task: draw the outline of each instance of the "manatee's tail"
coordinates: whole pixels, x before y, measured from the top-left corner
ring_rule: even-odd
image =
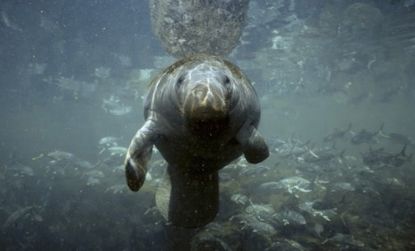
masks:
[[[209,174],[194,174],[184,173],[179,171],[173,167],[169,166],[168,170],[170,178],[170,189],[166,189],[164,189],[164,195],[170,190],[170,193],[168,205],[168,221],[176,226],[188,228],[194,228],[203,226],[213,220],[218,212],[219,202],[219,190],[218,171],[215,171]]]

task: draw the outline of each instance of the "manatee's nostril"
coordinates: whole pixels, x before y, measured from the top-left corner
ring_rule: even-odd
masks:
[[[195,97],[196,97],[201,100],[203,100],[206,93],[206,91],[202,90],[195,90],[194,93]]]
[[[193,91],[192,90],[194,96],[201,101],[205,98],[207,92],[207,88],[203,86],[201,86],[194,88]]]

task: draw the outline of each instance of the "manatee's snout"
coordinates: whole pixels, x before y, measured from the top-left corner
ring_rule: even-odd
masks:
[[[184,108],[185,116],[193,120],[205,120],[222,118],[226,116],[227,111],[224,91],[212,84],[198,84],[191,89],[188,94],[185,100]]]
[[[225,103],[221,94],[220,91],[214,89],[208,85],[199,85],[192,90],[192,94],[194,97],[195,104],[194,105],[194,111],[192,112],[198,112],[199,110],[204,111],[204,110],[212,112],[216,112],[220,113],[225,112]]]

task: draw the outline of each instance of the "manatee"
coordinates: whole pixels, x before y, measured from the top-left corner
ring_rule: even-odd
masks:
[[[152,30],[159,39],[166,50],[171,54],[177,57],[183,57],[199,53],[204,53],[224,56],[231,52],[234,47],[238,44],[243,29],[246,23],[249,0],[165,0],[150,0],[150,9]]]
[[[219,184],[218,171],[225,166],[243,154],[247,161],[251,163],[258,163],[266,159],[269,155],[269,151],[264,139],[257,129],[260,119],[260,105],[256,92],[248,79],[237,66],[219,56],[200,54],[196,54],[179,60],[164,70],[151,82],[149,91],[144,102],[144,124],[137,132],[131,142],[126,155],[125,164],[125,171],[128,187],[133,191],[138,191],[144,183],[147,170],[147,164],[150,159],[153,145],[157,148],[168,164],[167,171],[171,186],[168,208],[168,221],[175,226],[190,228],[203,226],[213,220],[217,213],[219,205]]]

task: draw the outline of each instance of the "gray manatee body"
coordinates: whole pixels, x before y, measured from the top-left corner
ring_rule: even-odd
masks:
[[[159,38],[164,48],[171,54],[177,57],[182,57],[191,55],[197,53],[205,53],[217,55],[227,55],[238,44],[241,34],[246,22],[249,4],[249,0],[154,0],[150,0],[151,23],[154,34]]]
[[[145,101],[144,113],[146,121],[133,138],[129,147],[125,163],[127,183],[131,190],[138,191],[143,184],[153,145],[155,145],[167,162],[171,186],[168,219],[173,225],[185,227],[198,227],[207,224],[215,217],[218,210],[219,199],[218,170],[222,168],[243,154],[249,163],[259,163],[269,156],[268,148],[257,128],[260,118],[260,107],[256,93],[250,82],[235,65],[219,56],[195,55],[180,60],[167,68],[156,77],[153,81]]]

